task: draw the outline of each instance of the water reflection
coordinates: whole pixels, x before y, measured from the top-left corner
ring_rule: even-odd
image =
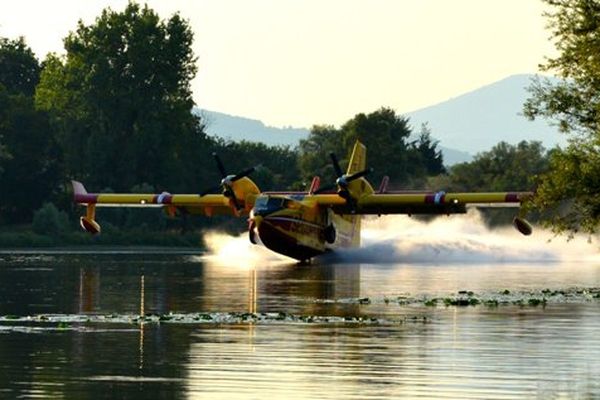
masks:
[[[600,387],[595,378],[600,372],[600,309],[598,300],[536,307],[454,307],[347,302],[343,299],[394,297],[400,294],[447,294],[462,289],[486,291],[600,286],[600,268],[594,264],[394,265],[320,264],[309,266],[266,264],[245,268],[209,265],[196,256],[152,255],[89,255],[38,257],[0,256],[0,315],[63,314],[123,314],[223,312],[282,312],[302,315],[385,316],[402,322],[388,325],[280,323],[266,324],[197,325],[84,323],[80,324],[0,323],[0,398],[29,397],[62,398],[134,398],[345,398],[415,398],[442,394],[451,398],[600,397]]]
[[[86,258],[73,257],[55,258],[43,261],[35,260],[35,267],[28,262],[21,261],[11,262],[0,270],[0,294],[4,300],[0,305],[0,314],[26,315],[44,313],[150,313],[163,314],[171,312],[291,312],[307,314],[318,314],[325,311],[338,315],[356,315],[358,308],[353,306],[315,304],[314,299],[330,299],[355,298],[360,296],[361,267],[355,264],[307,266],[299,266],[294,264],[246,268],[227,268],[203,264],[199,258],[181,257],[176,260],[166,257],[121,257],[118,261],[105,255]]]

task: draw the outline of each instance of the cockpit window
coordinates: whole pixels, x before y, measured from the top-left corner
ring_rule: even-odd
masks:
[[[283,198],[263,196],[256,198],[254,208],[256,212],[272,212],[281,209],[285,205],[286,199]]]

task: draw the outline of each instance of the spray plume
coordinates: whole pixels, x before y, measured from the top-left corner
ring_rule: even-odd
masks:
[[[471,209],[467,215],[455,215],[437,218],[430,222],[425,222],[402,215],[388,216],[377,218],[363,218],[362,247],[354,249],[342,249],[320,258],[320,263],[334,262],[385,263],[468,263],[589,261],[600,260],[600,256],[597,245],[589,243],[588,238],[577,237],[570,242],[536,226],[532,236],[523,236],[511,227],[492,229],[486,227],[479,212]],[[251,245],[245,233],[237,237],[227,234],[210,232],[203,236],[208,249],[204,259],[210,262],[226,264],[253,265],[294,262],[290,259],[271,252],[262,246]]]

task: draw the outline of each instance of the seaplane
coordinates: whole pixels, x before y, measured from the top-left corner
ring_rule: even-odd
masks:
[[[201,193],[189,194],[173,194],[165,192],[155,194],[117,193],[88,193],[83,184],[77,181],[72,181],[75,202],[86,207],[86,214],[80,218],[80,227],[92,234],[100,234],[101,228],[95,217],[97,207],[106,206],[141,207],[163,207],[168,215],[173,216],[178,212],[204,216],[227,215],[247,219],[249,240],[254,244],[261,244],[275,252],[305,263],[318,256],[340,248],[360,246],[361,219],[363,215],[405,214],[409,216],[421,214],[436,215],[465,214],[468,207],[512,207],[520,210],[512,221],[515,228],[524,235],[531,235],[532,225],[522,216],[522,203],[532,196],[532,192],[447,193],[443,191],[431,192],[408,192],[388,191],[389,178],[385,176],[376,191],[365,177],[373,170],[367,167],[366,147],[358,140],[353,148],[345,174],[333,152],[330,156],[337,178],[333,183],[321,186],[320,177],[314,177],[307,192],[261,191],[249,176],[256,170],[252,167],[235,174],[228,174],[218,155],[213,154],[222,179],[218,185]]]

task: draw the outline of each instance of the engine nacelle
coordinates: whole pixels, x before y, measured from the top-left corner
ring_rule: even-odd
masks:
[[[80,225],[82,229],[89,233],[93,234],[97,234],[101,232],[101,228],[99,224],[93,219],[86,217],[81,216],[83,217],[80,217]]]

